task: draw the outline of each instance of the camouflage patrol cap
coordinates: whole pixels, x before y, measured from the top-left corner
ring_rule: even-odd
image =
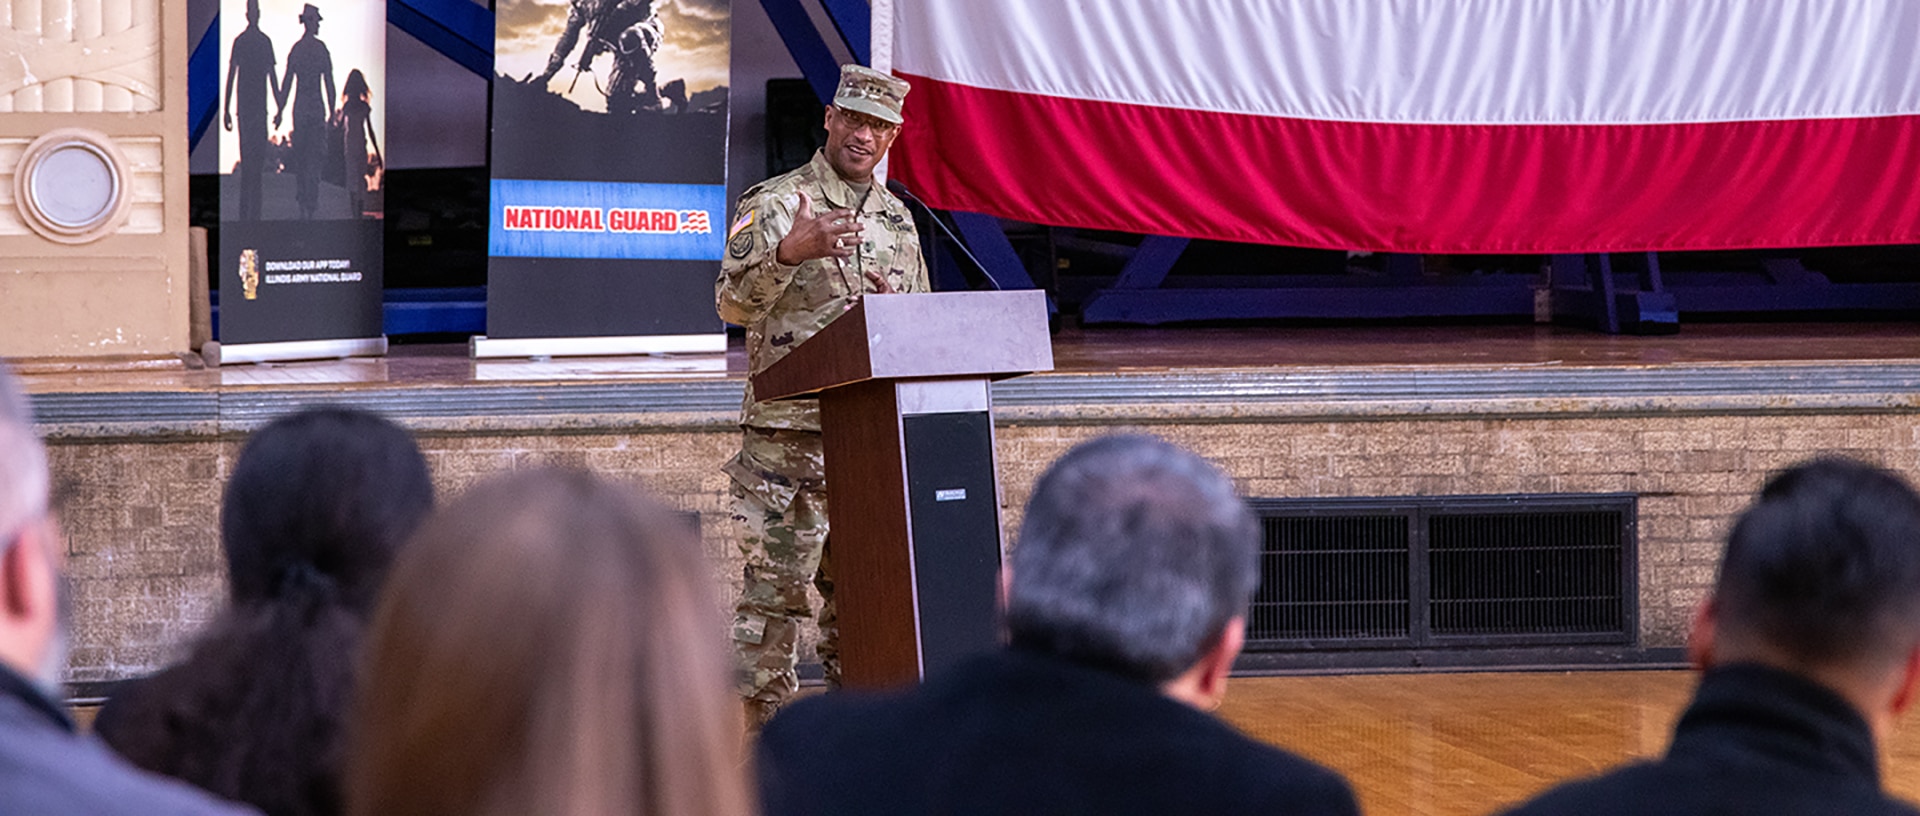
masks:
[[[901,111],[904,99],[911,86],[906,81],[864,66],[849,64],[842,66],[840,81],[833,100],[833,106],[869,115],[897,124],[903,122]]]

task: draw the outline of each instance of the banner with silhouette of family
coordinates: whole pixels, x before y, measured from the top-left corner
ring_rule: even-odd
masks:
[[[381,337],[384,94],[385,86],[385,4],[360,0],[221,0],[221,63],[218,130],[221,175],[220,340],[225,344]]]
[[[712,286],[724,249],[721,229],[727,216],[726,159],[731,21],[731,0],[497,0],[493,110],[487,335],[494,339],[720,335],[723,327],[712,311]]]

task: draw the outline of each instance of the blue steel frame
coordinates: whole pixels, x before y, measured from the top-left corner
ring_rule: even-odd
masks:
[[[871,65],[871,7],[868,0],[819,0],[856,62],[863,65]]]
[[[1677,332],[1679,327],[1677,303],[1673,293],[1666,289],[1657,252],[1620,254],[1552,255],[1549,268],[1553,317],[1558,322],[1574,322],[1590,325],[1606,333],[1661,334]],[[1616,258],[1631,268],[1638,285],[1630,289],[1621,286],[1616,273]]]
[[[190,144],[197,144],[214,119],[219,105],[219,20],[217,15],[192,50],[188,62]]]
[[[1680,312],[1858,311],[1920,311],[1920,282],[1836,282],[1807,268],[1795,257],[1784,255],[1762,258],[1756,272],[1663,272],[1658,253],[1629,253],[1613,255],[1553,255],[1550,270],[1554,320],[1589,325],[1610,333],[1656,334],[1678,332]]]
[[[469,0],[387,0],[387,21],[483,78],[491,78],[493,72],[494,16],[492,11]]]
[[[800,0],[760,0],[762,6],[802,74],[823,106],[830,102],[838,82],[838,63]]]

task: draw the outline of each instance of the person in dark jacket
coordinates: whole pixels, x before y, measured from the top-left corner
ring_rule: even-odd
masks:
[[[49,473],[44,450],[29,424],[28,411],[4,366],[0,364],[0,812],[42,816],[148,814],[163,816],[219,816],[245,813],[178,782],[147,774],[130,766],[96,740],[81,733],[57,700],[60,673],[64,668],[65,616],[64,610],[63,541],[49,508]]]
[[[1007,573],[1005,623],[1011,641],[1006,649],[959,665],[914,690],[881,697],[838,692],[797,702],[772,719],[757,743],[764,805],[767,816],[887,814],[1355,814],[1358,808],[1346,781],[1328,769],[1249,739],[1207,713],[1223,699],[1228,671],[1244,640],[1244,615],[1259,576],[1256,524],[1224,474],[1195,455],[1150,437],[1118,435],[1081,445],[1053,465],[1036,487]]]
[[[370,413],[320,407],[282,418],[255,433],[241,453],[226,488],[221,514],[222,544],[227,558],[231,605],[197,640],[185,661],[122,690],[101,710],[94,727],[108,744],[141,767],[178,778],[225,797],[254,805],[271,816],[332,816],[342,811],[343,725],[355,686],[356,656],[381,585],[399,548],[432,510],[434,495],[426,462],[407,431]]]
[[[1884,792],[1876,750],[1913,701],[1920,670],[1920,497],[1894,473],[1845,459],[1821,459],[1789,469],[1772,479],[1732,529],[1714,592],[1698,614],[1690,639],[1691,658],[1705,673],[1664,757],[1556,788],[1511,812],[1517,816],[1745,814],[1846,814],[1853,816],[1920,813]]]

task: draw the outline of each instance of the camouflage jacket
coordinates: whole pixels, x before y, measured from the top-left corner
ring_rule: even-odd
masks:
[[[806,165],[747,189],[741,196],[728,236],[727,251],[716,286],[716,309],[724,320],[744,326],[750,373],[759,373],[853,306],[870,287],[864,272],[880,269],[895,292],[910,293],[932,291],[910,211],[881,184],[874,183],[864,201],[836,173],[819,151]],[[790,229],[801,191],[808,193],[815,214],[830,209],[857,209],[864,230],[862,243],[853,257],[814,259],[791,267],[777,262],[774,249]],[[757,402],[749,385],[743,406],[742,426],[819,431],[817,400]]]

